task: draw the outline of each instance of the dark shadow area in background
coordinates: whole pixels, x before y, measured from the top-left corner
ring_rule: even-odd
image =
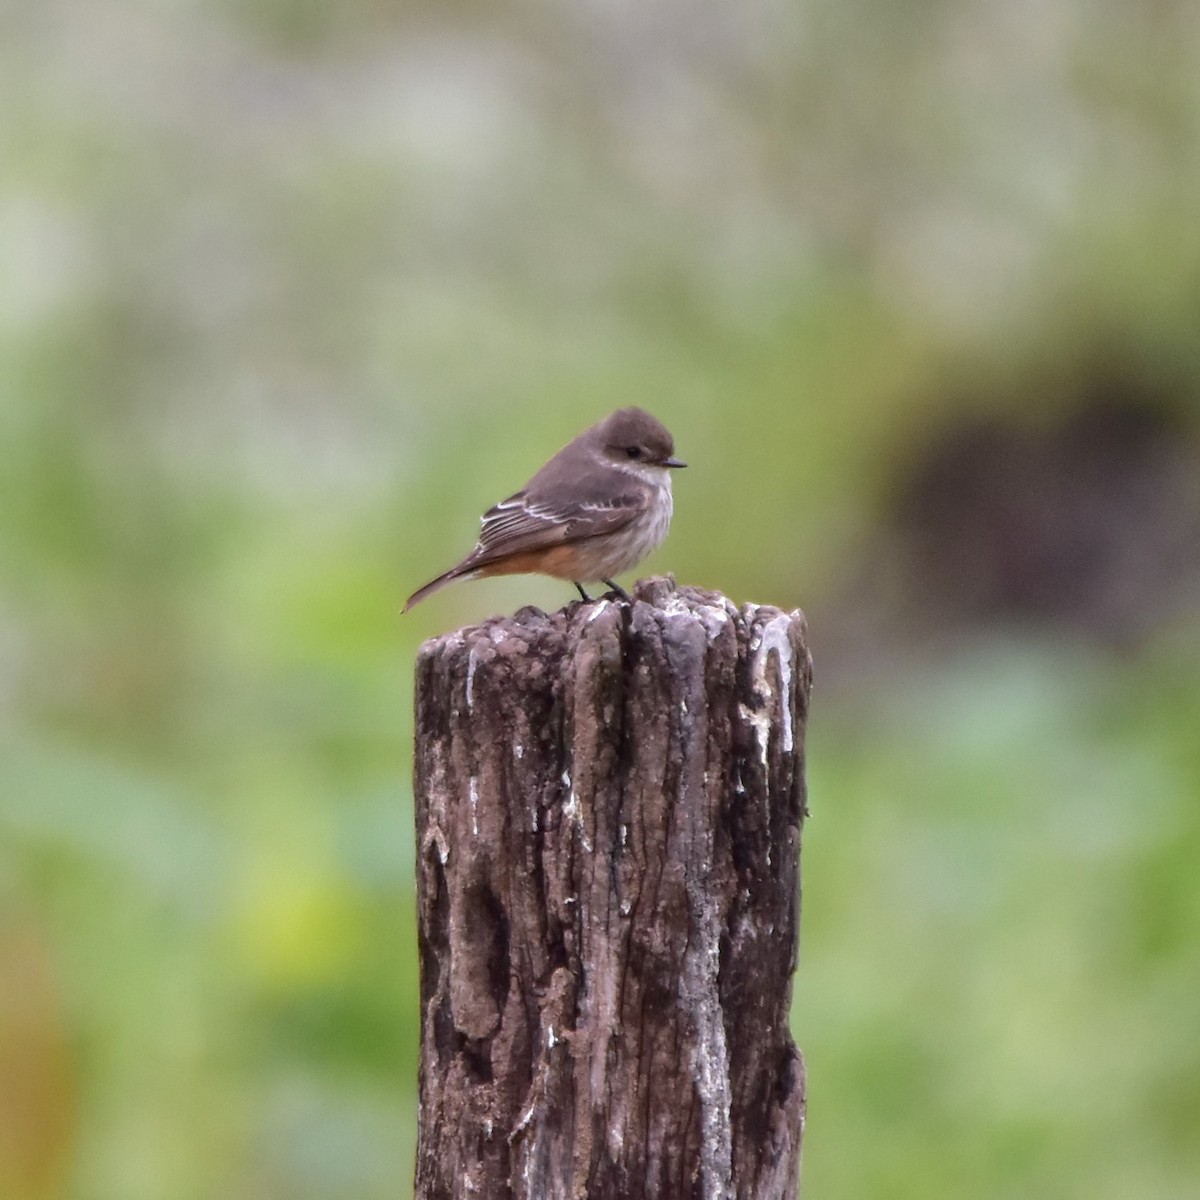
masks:
[[[986,630],[1066,633],[1114,650],[1133,647],[1200,598],[1200,432],[1190,387],[1161,384],[1101,353],[1076,372],[1031,378],[999,405],[961,394],[944,409],[966,414],[897,462],[885,490],[887,514],[832,610],[824,663],[834,673],[899,643],[933,650]]]

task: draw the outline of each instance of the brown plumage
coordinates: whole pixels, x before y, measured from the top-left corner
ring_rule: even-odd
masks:
[[[644,409],[623,407],[579,435],[545,464],[522,489],[485,512],[477,545],[462,561],[414,592],[405,605],[405,611],[444,585],[457,579],[517,573],[539,573],[574,582],[585,600],[584,581],[601,580],[620,592],[610,577],[634,566],[664,540],[672,514],[670,470],[686,465],[674,457],[674,442],[668,430]]]

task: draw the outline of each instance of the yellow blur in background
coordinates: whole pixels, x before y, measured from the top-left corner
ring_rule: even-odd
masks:
[[[513,490],[570,437],[618,405],[639,404],[669,425],[681,457],[673,532],[643,571],[809,613],[816,664],[800,966],[793,1022],[810,1071],[805,1196],[1177,1200],[1200,1178],[1200,750],[1200,11],[1186,5],[856,3],[415,5],[47,0],[0,13],[0,1194],[5,1200],[391,1200],[411,1193],[418,1024],[410,770],[412,656],[423,637],[526,604],[560,607],[574,589],[536,577],[454,585],[401,620],[403,597],[469,549],[483,509]]]

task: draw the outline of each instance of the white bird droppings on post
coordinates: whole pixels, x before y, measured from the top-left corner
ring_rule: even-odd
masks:
[[[585,829],[582,811],[568,771],[564,770],[561,777],[561,781],[564,787],[568,789],[567,799],[563,806],[563,815],[577,828],[581,844],[586,851],[591,852],[592,846]]]
[[[768,770],[768,755],[770,728],[772,723],[769,709],[765,707],[755,709],[743,703],[739,707],[739,711],[743,719],[754,728],[756,741],[759,749],[759,755],[764,773]]]
[[[468,658],[468,662],[465,686],[465,701],[468,712],[472,710],[473,700],[473,683],[478,661],[476,645],[472,645]]]
[[[791,616],[785,613],[781,613],[765,624],[760,631],[759,644],[753,663],[754,681],[756,690],[761,686],[763,693],[769,697],[771,689],[766,674],[770,653],[774,650],[778,663],[784,752],[791,753],[793,749],[793,734],[791,714],[792,664],[793,649],[790,638]]]
[[[725,605],[688,603],[676,593],[669,596],[659,610],[669,618],[681,617],[693,622],[698,618],[705,631],[707,640],[712,643],[736,615],[736,611],[731,602],[726,601]]]
[[[607,599],[600,599],[594,602],[593,608],[584,621],[584,625],[588,625],[604,612],[609,607],[610,603]]]
[[[776,692],[768,673],[772,651],[778,664],[781,725],[784,752],[789,754],[795,749],[792,722],[792,648],[790,637],[791,615],[780,613],[763,624],[751,640],[751,687],[759,704],[753,708],[743,703],[739,707],[741,715],[754,729],[764,772],[768,766],[768,741],[773,722],[772,716]]]

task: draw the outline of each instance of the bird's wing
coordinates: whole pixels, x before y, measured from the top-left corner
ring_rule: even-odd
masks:
[[[649,501],[648,494],[631,489],[618,495],[600,499],[548,495],[532,496],[526,491],[519,492],[492,507],[482,516],[479,541],[467,560],[472,566],[481,566],[507,555],[544,549],[614,532],[645,511]]]

